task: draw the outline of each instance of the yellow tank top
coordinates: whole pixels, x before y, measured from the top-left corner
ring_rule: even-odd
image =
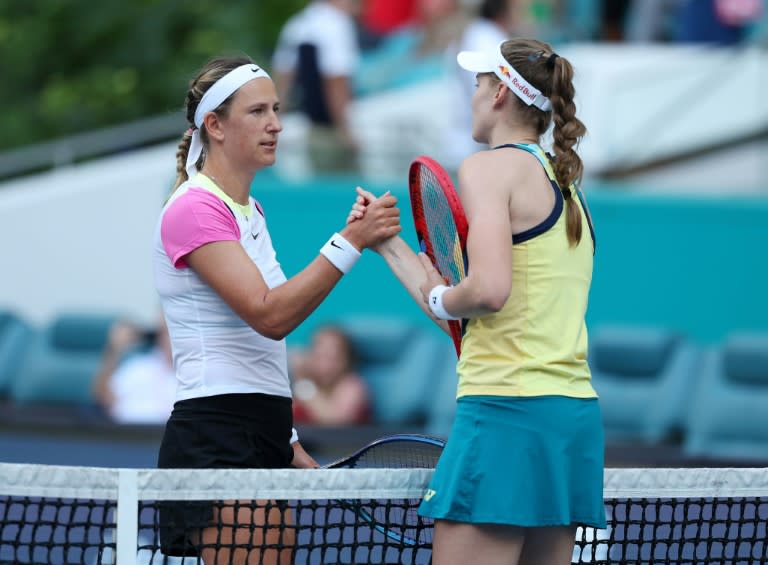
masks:
[[[548,156],[538,145],[516,145],[500,147],[517,147],[536,156],[545,169],[556,195],[556,203],[550,216],[539,225],[514,236],[511,260],[512,278],[511,293],[505,305],[499,312],[469,320],[462,342],[461,356],[457,366],[459,377],[457,396],[476,395],[489,395],[525,397],[551,395],[585,398],[596,397],[587,360],[587,333],[585,318],[592,275],[594,247],[594,232],[583,196],[574,186],[570,188],[578,198],[572,198],[570,205],[577,205],[582,216],[583,235],[578,245],[571,248],[567,238],[564,200]]]

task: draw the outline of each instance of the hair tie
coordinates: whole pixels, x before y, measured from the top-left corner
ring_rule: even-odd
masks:
[[[568,187],[561,190],[564,200],[568,200],[572,197],[572,192],[570,188]]]
[[[187,135],[192,135],[194,131],[194,129],[192,126],[185,131],[186,136]]]
[[[546,63],[549,68],[554,68],[555,64],[555,60],[560,56],[556,53],[552,53],[547,59]]]

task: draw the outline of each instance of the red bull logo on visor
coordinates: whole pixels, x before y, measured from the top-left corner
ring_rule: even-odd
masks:
[[[528,86],[522,84],[518,81],[517,76],[511,79],[511,84],[521,93],[526,97],[531,100],[535,99],[538,93],[533,93],[529,90]]]
[[[527,84],[522,84],[519,79],[519,75],[516,72],[514,77],[508,66],[498,65],[499,73],[508,87],[516,89],[518,94],[522,95],[529,100],[533,101],[539,93],[537,92],[531,92],[531,90]]]

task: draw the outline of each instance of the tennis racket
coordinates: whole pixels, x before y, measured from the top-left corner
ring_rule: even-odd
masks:
[[[438,271],[451,285],[455,285],[465,278],[468,272],[468,262],[466,248],[468,225],[460,200],[449,175],[438,162],[426,156],[420,156],[411,163],[409,170],[409,190],[414,222],[420,249],[428,256]],[[466,324],[465,320],[449,320],[448,324],[457,354],[460,354],[462,338]]]
[[[418,434],[396,434],[377,439],[349,456],[324,466],[326,468],[434,468],[445,444],[442,439]],[[432,520],[419,516],[417,512],[418,501],[403,501],[403,503],[385,503],[361,500],[341,500],[342,505],[353,512],[372,528],[402,545],[415,546],[430,546],[433,526]]]
[[[377,439],[348,456],[328,464],[323,468],[434,468],[445,444],[444,440],[435,437],[417,434],[394,434]]]

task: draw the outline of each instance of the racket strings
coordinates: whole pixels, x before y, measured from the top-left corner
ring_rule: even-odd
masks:
[[[394,442],[389,444],[381,444],[365,452],[355,463],[355,468],[434,468],[442,451],[442,447],[429,444],[407,443],[400,443]]]
[[[432,171],[423,166],[420,171],[421,177],[421,194],[424,205],[423,210],[430,239],[436,267],[448,280],[451,285],[456,285],[466,276],[464,258],[456,224],[449,203],[440,187],[439,181]]]
[[[375,529],[380,532],[404,545],[415,546],[431,545],[432,537],[433,520],[418,514],[419,499],[406,499],[385,501],[375,500],[347,500],[342,503]],[[431,469],[435,467],[443,449],[444,442],[434,443],[430,441],[416,440],[406,438],[380,442],[369,446],[340,466],[352,468],[426,468]]]

